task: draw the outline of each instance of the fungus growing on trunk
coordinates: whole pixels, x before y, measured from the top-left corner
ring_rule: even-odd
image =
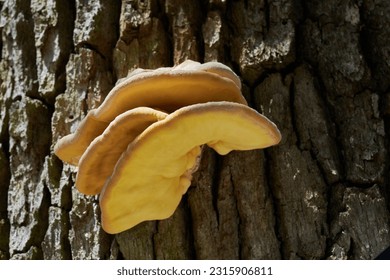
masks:
[[[186,61],[176,67],[151,70],[138,69],[119,81],[99,107],[90,111],[74,133],[64,137],[57,142],[54,148],[55,154],[65,162],[79,166],[76,182],[76,186],[80,192],[89,195],[99,194],[103,229],[109,233],[117,233],[133,227],[143,221],[165,219],[172,215],[191,183],[192,174],[197,168],[203,145],[207,145],[223,156],[233,150],[247,150],[265,148],[279,143],[281,136],[276,126],[265,117],[249,107],[241,93],[241,82],[231,69],[221,63],[213,62],[202,64],[192,61]]]

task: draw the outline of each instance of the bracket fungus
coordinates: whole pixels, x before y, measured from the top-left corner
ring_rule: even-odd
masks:
[[[76,182],[76,186],[80,192],[89,195],[100,194],[100,200],[102,227],[106,232],[114,234],[130,228],[144,221],[165,219],[172,215],[191,184],[192,173],[198,168],[202,145],[207,145],[223,156],[233,150],[247,150],[265,148],[279,143],[281,139],[280,132],[272,122],[262,115],[249,107],[241,93],[241,84],[239,79],[230,68],[218,62],[200,63],[192,61],[186,61],[176,67],[151,70],[138,69],[117,84],[99,107],[90,111],[74,133],[60,139],[55,146],[54,151],[59,158],[68,163],[79,166]]]

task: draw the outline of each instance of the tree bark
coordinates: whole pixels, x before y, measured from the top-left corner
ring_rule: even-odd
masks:
[[[1,32],[0,93],[0,259],[373,259],[390,244],[389,132],[390,128],[390,2],[386,0],[328,0],[324,1],[276,0],[150,0],[146,1],[136,0],[1,0]],[[109,235],[101,229],[98,196],[84,196],[75,189],[74,184],[77,169],[60,161],[53,153],[53,146],[60,137],[73,132],[86,113],[100,104],[117,80],[136,68],[154,68],[178,64],[187,58],[203,62],[217,60],[231,67],[240,77],[243,84],[243,93],[250,105],[277,124],[284,138],[279,146],[266,149],[220,155],[205,147],[200,167],[194,176],[191,186],[174,215],[167,220],[146,222],[117,235]]]

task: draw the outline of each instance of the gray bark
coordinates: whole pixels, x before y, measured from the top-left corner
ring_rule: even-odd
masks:
[[[390,244],[389,128],[390,112],[390,2],[386,0],[310,0],[228,0],[181,1],[177,0],[122,1],[102,0],[2,0],[0,26],[1,37],[0,86],[0,259],[373,259]],[[52,152],[53,146],[59,138],[73,131],[89,110],[98,106],[118,79],[137,68],[155,68],[177,64],[186,59],[205,61],[217,60],[230,66],[242,79],[243,93],[251,106],[275,122],[284,137],[280,145],[262,151],[234,152],[222,157],[205,147],[199,170],[195,174],[191,187],[173,216],[167,220],[146,222],[118,235],[108,235],[101,229],[98,196],[82,196],[74,187],[76,169],[60,161]]]

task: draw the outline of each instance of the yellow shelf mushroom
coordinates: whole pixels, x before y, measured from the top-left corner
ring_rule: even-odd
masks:
[[[79,191],[87,195],[95,195],[100,193],[100,204],[102,216],[102,227],[109,233],[117,233],[133,227],[143,221],[165,219],[172,215],[191,183],[192,173],[197,169],[201,153],[201,146],[206,144],[223,156],[233,150],[247,150],[263,148],[278,144],[281,139],[280,133],[276,126],[265,117],[249,107],[241,93],[241,83],[239,77],[228,67],[218,62],[200,63],[189,60],[175,67],[152,70],[138,69],[119,81],[99,107],[90,111],[74,133],[61,138],[54,147],[55,154],[63,161],[79,167],[75,185]]]
[[[111,177],[107,180],[100,197],[100,203],[102,214],[102,226],[107,233],[117,233],[133,227],[142,221],[164,219],[170,217],[178,206],[182,196],[187,190],[191,182],[191,174],[196,164],[200,151],[200,146],[205,143],[223,155],[233,150],[248,150],[268,147],[279,143],[281,136],[276,126],[265,117],[254,110],[244,105],[230,102],[209,102],[183,107],[170,114],[163,120],[154,123],[144,130],[128,147],[119,160]]]

